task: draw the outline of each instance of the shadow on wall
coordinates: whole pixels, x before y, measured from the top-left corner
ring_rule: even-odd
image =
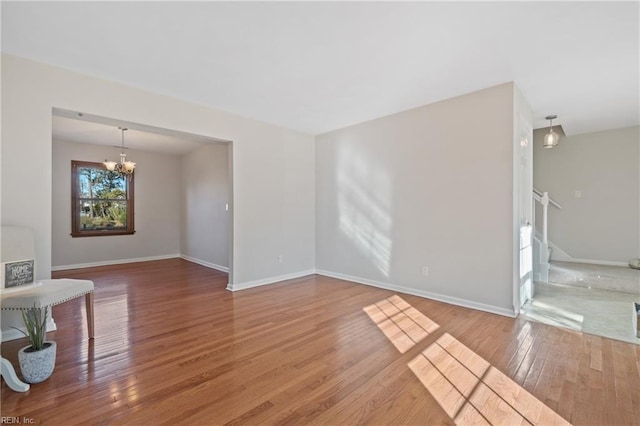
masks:
[[[337,166],[338,203],[340,231],[351,240],[360,253],[372,262],[375,267],[388,279],[390,273],[392,242],[391,238],[392,226],[392,220],[389,211],[391,203],[391,180],[388,172],[365,161],[348,147],[341,146]]]

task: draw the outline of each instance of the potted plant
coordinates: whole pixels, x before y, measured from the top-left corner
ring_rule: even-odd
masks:
[[[56,343],[53,341],[45,341],[46,333],[46,323],[48,311],[47,306],[43,309],[37,308],[34,303],[34,307],[22,311],[23,320],[26,328],[26,332],[15,327],[13,327],[25,334],[29,341],[29,345],[21,349],[18,354],[20,368],[25,381],[29,383],[38,383],[43,381],[50,377],[55,366],[56,352]]]

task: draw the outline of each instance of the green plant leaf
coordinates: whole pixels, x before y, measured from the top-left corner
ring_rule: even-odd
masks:
[[[35,302],[33,307],[22,311],[22,316],[26,331],[13,327],[23,333],[28,339],[30,344],[34,351],[38,351],[43,349],[46,335],[46,322],[48,311],[48,307],[40,308],[36,308]]]

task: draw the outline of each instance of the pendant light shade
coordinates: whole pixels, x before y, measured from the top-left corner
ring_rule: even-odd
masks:
[[[553,131],[552,120],[558,117],[555,115],[545,116],[546,119],[550,121],[548,133],[545,134],[543,142],[543,148],[552,148],[558,145],[559,137],[557,133]]]

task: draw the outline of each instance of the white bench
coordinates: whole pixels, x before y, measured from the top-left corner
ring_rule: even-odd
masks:
[[[65,279],[40,280],[35,283],[9,289],[0,290],[0,307],[1,311],[24,310],[34,307],[39,308],[51,307],[85,295],[88,335],[89,339],[94,339],[94,317],[93,313],[94,297],[94,283],[89,280]],[[2,239],[1,246],[1,262],[7,262],[23,259],[33,259],[35,255],[32,231],[28,228],[2,226],[0,235]],[[0,373],[12,390],[23,392],[28,390],[29,386],[18,379],[10,362],[2,357]]]
[[[40,308],[51,307],[82,296],[85,296],[88,333],[90,339],[94,338],[94,324],[93,305],[94,283],[89,280],[65,279],[51,279],[47,280],[41,280],[32,285],[28,286],[24,289],[16,289],[10,292],[0,291],[0,310],[25,310],[33,307]]]

